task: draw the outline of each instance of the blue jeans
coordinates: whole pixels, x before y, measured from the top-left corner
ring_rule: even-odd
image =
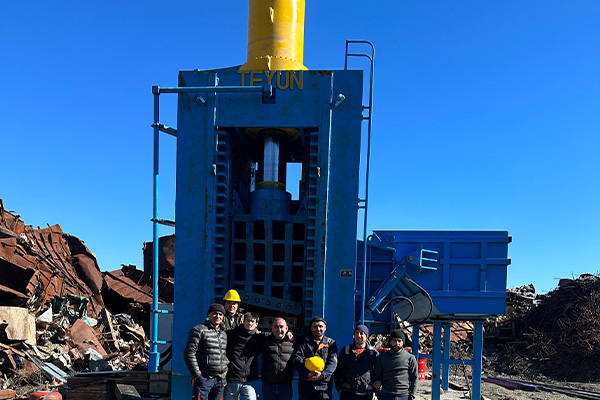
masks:
[[[292,388],[292,383],[280,384],[269,384],[262,382],[262,388],[264,400],[292,400],[293,391]]]
[[[202,375],[192,380],[193,391],[193,395],[192,400],[220,400],[222,399],[224,387],[227,385],[227,380],[223,378],[214,377],[210,378]]]
[[[225,388],[224,393],[224,400],[238,400],[238,398],[241,400],[256,400],[256,393],[254,389],[251,385],[247,383],[235,382],[229,382]]]

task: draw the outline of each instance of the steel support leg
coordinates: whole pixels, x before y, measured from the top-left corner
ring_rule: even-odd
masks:
[[[450,365],[449,361],[451,357],[451,329],[452,323],[444,323],[443,326],[443,353],[442,376],[442,389],[446,392],[449,388],[449,377]]]
[[[481,397],[481,389],[482,367],[483,339],[483,321],[474,321],[474,326],[475,330],[474,334],[473,355],[473,369],[472,388],[473,386],[472,399],[479,400]]]
[[[415,357],[418,364],[419,356],[419,329],[420,325],[414,325],[412,329],[413,329],[412,334],[412,352]]]
[[[432,367],[432,400],[440,400],[440,371],[442,354],[441,353],[442,342],[441,337],[442,324],[441,321],[434,321],[433,344]]]

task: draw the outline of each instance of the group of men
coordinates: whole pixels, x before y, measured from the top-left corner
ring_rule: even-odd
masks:
[[[376,391],[378,400],[411,400],[415,398],[417,386],[417,365],[414,355],[404,351],[405,336],[401,330],[393,331],[390,338],[390,350],[380,354],[376,349],[368,344],[369,331],[365,325],[357,325],[354,331],[352,344],[345,346],[339,353],[335,340],[325,336],[326,322],[321,316],[313,318],[310,325],[310,334],[298,339],[292,337],[285,318],[277,318],[273,321],[270,332],[259,332],[257,328],[259,320],[258,315],[252,312],[243,313],[239,311],[240,296],[235,290],[230,290],[225,297],[225,305],[213,304],[208,309],[206,322],[197,325],[190,330],[184,352],[184,359],[192,376],[193,400],[238,400],[256,400],[256,392],[250,382],[258,380],[258,356],[262,354],[261,373],[263,399],[291,400],[294,369],[299,374],[298,393],[300,400],[330,399],[334,385],[342,400],[372,399]],[[314,367],[311,361],[316,358],[322,365]]]

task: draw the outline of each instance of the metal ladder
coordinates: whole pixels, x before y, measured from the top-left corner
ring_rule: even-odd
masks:
[[[368,101],[368,105],[363,106],[363,110],[368,110],[368,116],[363,116],[363,120],[368,120],[367,137],[366,164],[365,179],[365,194],[363,199],[358,198],[358,210],[364,209],[363,226],[363,274],[362,287],[360,291],[361,297],[360,324],[364,324],[365,316],[367,263],[367,236],[368,214],[369,183],[370,167],[371,141],[372,126],[373,104],[374,63],[375,53],[374,45],[371,42],[362,40],[346,40],[345,60],[344,69],[348,70],[348,57],[362,57],[367,58],[370,62],[370,77]],[[367,44],[371,49],[371,54],[359,53],[349,53],[349,46],[353,44]]]
[[[304,301],[305,303],[305,323],[308,324],[313,317],[315,271],[316,267],[315,262],[317,254],[315,245],[316,235],[317,202],[318,186],[318,171],[320,159],[319,154],[319,132],[315,131],[310,132],[308,192],[306,238],[306,268]]]

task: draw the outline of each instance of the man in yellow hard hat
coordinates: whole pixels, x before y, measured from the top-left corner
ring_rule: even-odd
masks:
[[[243,324],[244,316],[242,310],[239,306],[241,299],[237,291],[232,289],[225,294],[224,299],[225,315],[223,319],[223,323],[225,327],[225,330],[231,330]]]
[[[310,328],[312,332],[301,341],[295,356],[294,365],[299,374],[300,379],[298,385],[299,399],[304,400],[331,399],[332,393],[333,375],[337,365],[337,345],[334,339],[324,336],[326,328],[326,321],[321,317],[316,317],[311,320]],[[324,362],[309,362],[305,364],[306,360],[316,356],[321,358]],[[320,368],[315,368],[320,364],[324,364],[323,369],[319,371]],[[307,369],[307,364],[311,369]]]

